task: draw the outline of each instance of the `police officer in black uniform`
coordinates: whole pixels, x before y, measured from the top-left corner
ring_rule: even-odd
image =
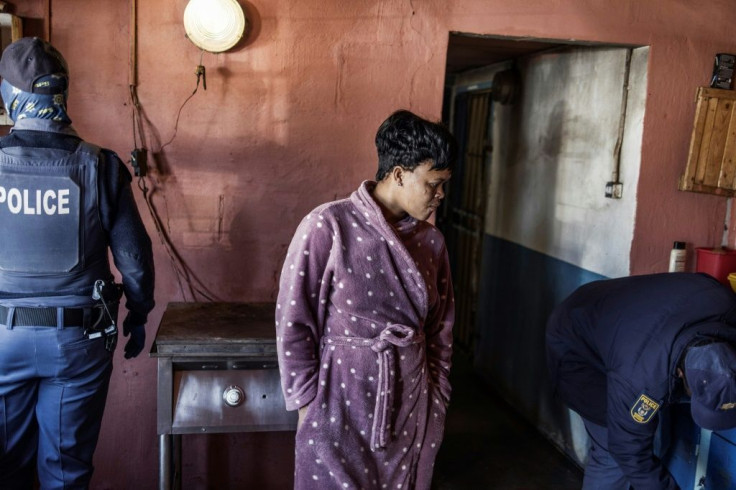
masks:
[[[653,453],[653,443],[660,412],[673,403],[689,402],[693,420],[704,429],[720,430],[736,428],[736,295],[710,276],[692,273],[672,273],[637,276],[592,282],[579,288],[553,311],[547,326],[547,360],[555,392],[572,409],[581,415],[592,444],[585,470],[583,489],[599,490],[628,489],[644,490],[677,489],[676,482]]]
[[[35,467],[42,489],[87,489],[92,473],[92,461],[106,400],[117,333],[117,301],[124,292],[128,312],[123,323],[124,334],[130,337],[125,346],[125,358],[136,357],[144,347],[147,316],[153,307],[154,274],[151,243],[142,222],[132,194],[130,174],[114,152],[91,145],[78,137],[66,112],[69,68],[57,49],[37,38],[23,38],[6,47],[0,59],[0,94],[14,125],[9,135],[0,139],[0,489],[32,488]],[[109,250],[122,279],[122,289],[114,284],[109,262]]]

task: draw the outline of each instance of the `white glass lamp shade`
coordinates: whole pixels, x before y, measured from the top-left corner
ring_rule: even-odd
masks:
[[[204,50],[215,53],[226,51],[236,45],[245,32],[246,20],[242,9],[237,0],[190,0],[184,11],[184,25],[187,37],[197,46]]]

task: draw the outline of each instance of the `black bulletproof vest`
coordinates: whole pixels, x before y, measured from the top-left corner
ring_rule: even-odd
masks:
[[[101,149],[81,141],[76,150],[66,156],[53,158],[43,149],[24,148],[24,157],[16,157],[0,147],[0,294],[6,298],[43,296],[90,295],[96,279],[108,280],[111,276],[108,260],[106,233],[100,221],[97,180]]]

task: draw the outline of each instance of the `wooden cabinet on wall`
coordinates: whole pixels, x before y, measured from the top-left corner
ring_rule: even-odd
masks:
[[[697,106],[686,170],[679,183],[679,189],[683,190],[729,196],[736,196],[736,91],[701,87],[697,90]]]

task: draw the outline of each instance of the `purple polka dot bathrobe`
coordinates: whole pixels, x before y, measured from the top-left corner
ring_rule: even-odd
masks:
[[[454,307],[448,258],[442,234],[431,224],[408,217],[391,227],[370,194],[376,183],[367,181],[348,198],[319,206],[303,219],[295,234],[283,266],[276,312],[276,327],[279,365],[287,409],[292,410],[307,406],[306,418],[296,435],[295,489],[429,489],[434,462],[443,435],[445,414],[450,395],[449,374],[451,360]]]

